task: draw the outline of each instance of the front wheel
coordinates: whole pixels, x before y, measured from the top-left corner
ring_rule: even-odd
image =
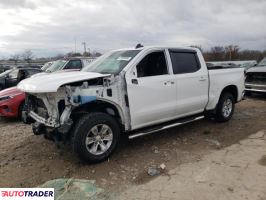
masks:
[[[235,101],[233,95],[230,93],[223,93],[220,98],[216,109],[215,119],[220,122],[225,122],[230,120],[234,112],[235,105]]]
[[[74,132],[72,140],[73,148],[75,153],[77,153],[78,157],[82,160],[87,162],[94,163],[100,162],[108,158],[114,151],[118,144],[120,136],[120,131],[119,126],[117,122],[114,118],[107,114],[103,113],[91,113],[83,116],[78,120],[74,128]]]

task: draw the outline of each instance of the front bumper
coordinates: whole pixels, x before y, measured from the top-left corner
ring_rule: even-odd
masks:
[[[245,86],[245,91],[255,92],[262,93],[266,93],[266,85],[260,84],[256,84],[246,83]]]
[[[10,99],[10,100],[2,102],[1,104],[0,102],[0,116],[6,117],[10,117],[14,118],[18,117],[19,113],[19,107],[21,103],[22,102],[18,102],[20,103],[13,101],[13,99]]]

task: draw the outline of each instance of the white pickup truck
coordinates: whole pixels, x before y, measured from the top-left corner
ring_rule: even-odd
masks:
[[[143,47],[137,48],[115,50],[105,54],[79,72],[58,73],[27,79],[21,82],[18,87],[27,93],[24,119],[33,118],[33,133],[38,134],[44,134],[51,137],[56,141],[65,140],[70,140],[74,150],[81,159],[90,162],[99,162],[109,157],[118,144],[120,135],[126,133],[130,139],[201,119],[205,116],[212,117],[221,122],[228,121],[233,115],[235,103],[242,99],[244,88],[244,71],[240,68],[213,69],[208,70],[201,52],[197,49],[192,48],[164,47]]]

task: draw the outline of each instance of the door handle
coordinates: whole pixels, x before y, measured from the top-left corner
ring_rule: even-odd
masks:
[[[167,81],[163,83],[165,84],[163,85],[172,85],[176,82],[172,81]]]
[[[204,77],[200,77],[199,81],[205,81],[208,80]]]
[[[136,84],[137,85],[138,84],[138,80],[137,79],[133,79],[131,80],[132,84]]]

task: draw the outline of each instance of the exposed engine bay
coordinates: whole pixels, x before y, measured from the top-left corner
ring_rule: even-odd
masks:
[[[29,118],[34,121],[34,125],[39,131],[51,132],[55,131],[63,134],[67,134],[73,125],[75,120],[75,116],[90,112],[90,109],[104,109],[105,112],[118,118],[125,129],[129,129],[129,109],[126,102],[126,89],[124,81],[126,79],[121,79],[120,76],[112,76],[106,77],[102,77],[89,80],[76,82],[63,85],[56,92],[46,93],[39,93],[33,94],[27,93],[25,106],[23,114],[24,119]],[[41,132],[36,134],[42,134]]]

